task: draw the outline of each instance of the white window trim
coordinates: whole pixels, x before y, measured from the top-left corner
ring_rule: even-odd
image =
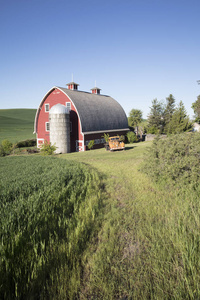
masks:
[[[45,128],[46,132],[49,132],[50,130],[50,123],[49,122],[45,122]],[[49,125],[49,130],[48,128]]]
[[[45,112],[49,112],[50,108],[50,107],[49,103],[46,103],[45,106]],[[47,108],[48,106],[48,110]]]
[[[70,112],[71,110],[71,102],[66,102],[66,106],[69,110]]]

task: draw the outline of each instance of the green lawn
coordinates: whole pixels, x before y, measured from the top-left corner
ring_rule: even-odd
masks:
[[[82,272],[81,260],[91,238],[98,232],[99,226],[98,216],[101,212],[102,203],[101,180],[97,172],[88,170],[87,166],[81,164],[50,157],[43,157],[39,155],[24,155],[20,156],[0,157],[0,204],[0,299],[57,299],[59,289],[60,299],[75,299]]]
[[[88,243],[82,249],[77,248],[78,257],[77,266],[71,266],[74,271],[70,282],[71,288],[69,299],[200,299],[200,262],[199,258],[200,248],[200,211],[198,190],[193,193],[191,189],[174,187],[165,184],[159,185],[152,181],[151,174],[147,176],[140,169],[144,159],[148,159],[146,153],[147,148],[151,145],[151,141],[127,145],[125,151],[111,152],[102,149],[76,153],[65,154],[56,156],[63,160],[83,163],[87,169],[99,174],[102,182],[98,188],[101,196],[102,206],[99,210],[99,215],[95,214],[96,233],[92,240],[88,239]],[[25,119],[22,113],[26,111],[19,110],[18,116],[15,111],[11,112],[0,110],[1,133],[0,138],[9,138],[12,142],[16,138],[20,140],[18,133],[22,133],[23,139],[25,139],[25,132],[32,135],[35,110],[32,111],[32,117]],[[65,299],[67,290],[65,271],[61,268],[57,279],[51,282],[55,284],[49,288],[52,292],[52,299]],[[97,187],[96,180],[88,178],[89,187]],[[76,267],[80,272],[76,274]],[[78,240],[82,241],[81,235]]]
[[[35,134],[33,134],[34,128],[34,120],[36,112],[36,109],[1,109],[0,112],[0,144],[2,140],[7,139],[13,143],[19,141],[27,139],[31,139],[35,138]]]
[[[85,257],[86,262],[83,280],[82,299],[200,299],[200,293],[199,287],[200,279],[199,246],[200,242],[199,231],[199,198],[190,193],[183,194],[177,189],[161,187],[140,171],[140,167],[146,150],[151,141],[127,146],[126,151],[116,152],[107,152],[103,149],[71,154],[61,155],[60,158],[81,162],[88,165],[91,169],[95,168],[103,174],[107,197],[104,203],[105,207],[101,231]]]

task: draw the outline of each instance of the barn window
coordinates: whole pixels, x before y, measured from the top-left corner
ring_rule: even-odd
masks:
[[[50,123],[48,122],[45,123],[46,127],[46,131],[50,131]]]
[[[45,112],[49,112],[49,104],[45,104]]]
[[[100,139],[96,139],[94,140],[95,144],[100,144]]]
[[[70,102],[66,102],[66,106],[70,111],[71,109],[71,103]]]
[[[105,143],[105,139],[103,137],[101,140],[101,143]]]

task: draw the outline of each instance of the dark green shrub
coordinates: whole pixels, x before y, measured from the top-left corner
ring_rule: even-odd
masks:
[[[0,157],[2,157],[6,155],[6,154],[2,145],[0,145]]]
[[[147,130],[147,133],[154,134],[159,134],[160,130],[157,128],[153,126],[151,128],[150,126]]]
[[[131,131],[130,130],[127,134],[127,138],[129,143],[133,143],[138,142],[138,139],[135,133]]]
[[[199,185],[200,175],[200,137],[199,133],[187,133],[181,134],[174,135],[162,140],[158,137],[154,140],[151,148],[149,148],[149,152],[145,157],[145,162],[143,166],[142,170],[157,181],[163,181],[174,184],[177,184],[182,187],[191,187],[196,189]]]
[[[3,150],[5,153],[7,155],[11,153],[13,146],[13,145],[9,140],[5,139],[6,140],[3,140],[1,144],[3,148]]]
[[[16,146],[17,148],[28,147],[32,147],[36,146],[36,139],[26,139],[28,140],[21,141],[17,143],[16,142]]]
[[[36,147],[34,148],[28,148],[27,151],[29,154],[35,153],[39,153],[39,151]]]

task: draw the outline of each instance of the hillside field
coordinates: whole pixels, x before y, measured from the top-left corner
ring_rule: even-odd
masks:
[[[0,299],[100,299],[104,300],[117,299],[200,299],[200,234],[200,206],[199,201],[200,187],[199,183],[200,139],[198,133],[172,136],[164,141],[146,142],[126,145],[126,151],[109,152],[102,149],[44,157],[37,154],[5,157],[0,158],[0,187],[1,191],[0,222]],[[16,111],[5,117],[11,119],[10,128],[14,128]],[[23,111],[20,119],[29,124],[33,123],[23,118]]]
[[[35,134],[33,134],[34,128],[34,122],[36,111],[36,109],[0,109],[0,142],[1,144],[2,140],[7,139],[13,143],[28,139],[33,139],[35,138]]]
[[[142,164],[148,157],[147,150],[153,142],[144,142],[127,146],[126,151],[110,153],[105,151],[104,149],[79,153],[65,154],[60,157],[70,160],[86,163],[89,167],[94,168],[104,175],[105,187],[107,194],[104,217],[101,230],[98,236],[98,243],[93,253],[88,260],[86,268],[87,278],[83,291],[86,299],[91,299],[93,294],[95,299],[200,299],[200,262],[199,258],[200,246],[199,224],[200,216],[199,191],[193,191],[193,187],[184,185],[180,187],[166,184],[157,184],[152,180],[151,173],[147,177],[141,170]],[[200,152],[199,142],[196,146],[196,153]],[[178,151],[175,156],[179,159]],[[191,160],[193,152],[191,147]]]
[[[194,193],[189,189],[155,183],[150,176],[145,175],[141,170],[142,165],[147,156],[146,152],[152,142],[126,145],[126,151],[111,152],[101,149],[78,153],[64,154],[46,158],[36,155],[16,157],[6,157],[1,159],[1,183],[3,202],[1,210],[2,217],[1,238],[3,242],[1,250],[1,281],[1,295],[9,299],[33,298],[39,294],[41,299],[200,299],[200,269],[199,254],[200,248],[199,225],[200,215],[198,190]]]

